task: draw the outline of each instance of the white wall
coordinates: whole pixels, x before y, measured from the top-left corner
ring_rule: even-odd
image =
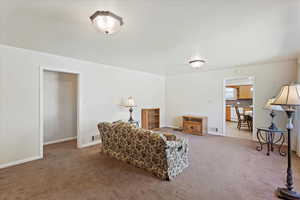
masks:
[[[224,78],[240,76],[254,76],[256,80],[256,99],[255,103],[256,111],[255,126],[264,126],[269,123],[268,111],[262,109],[267,99],[277,94],[282,84],[296,80],[297,76],[297,66],[295,61],[258,65],[217,71],[213,71],[184,75],[171,76],[166,78],[151,74],[145,73],[63,57],[0,45],[0,167],[10,163],[39,156],[39,82],[40,66],[56,69],[62,69],[80,72],[80,119],[79,123],[81,136],[80,140],[83,145],[91,143],[91,136],[97,133],[96,124],[101,121],[112,121],[121,119],[128,120],[128,110],[119,106],[122,98],[133,96],[139,106],[134,113],[135,119],[140,119],[140,109],[144,107],[161,107],[161,125],[180,126],[180,116],[187,113],[206,115],[209,120],[209,127],[218,127],[222,133],[223,91],[222,90]],[[286,120],[285,114],[279,113],[277,119],[279,126],[284,127]]]
[[[129,70],[63,57],[0,45],[0,62],[2,59],[0,81],[0,104],[1,112],[0,117],[1,129],[0,162],[0,166],[9,163],[39,156],[39,82],[40,66],[51,68],[63,69],[80,72],[80,123],[79,121],[81,138],[80,139],[82,146],[91,142],[91,136],[97,133],[97,123],[101,121],[112,121],[121,119],[128,120],[128,110],[120,107],[121,98],[131,96],[135,97],[138,107],[134,113],[135,119],[140,119],[140,109],[144,107],[161,107],[161,125],[165,125],[165,108],[164,103],[165,85],[165,81],[164,77],[147,73]]]
[[[44,99],[44,112],[44,143],[47,143],[57,141],[68,138],[73,138],[77,136],[77,75],[75,74],[58,72],[48,71],[44,71]]]
[[[221,134],[223,130],[223,79],[240,76],[255,76],[255,94],[255,119],[254,124],[258,127],[265,126],[270,123],[269,112],[263,109],[263,107],[268,99],[276,95],[282,84],[283,84],[296,80],[296,75],[297,67],[295,61],[286,61],[288,62],[283,62],[268,64],[255,65],[216,71],[210,71],[192,74],[180,75],[168,77],[166,79],[166,124],[172,126],[181,126],[181,116],[185,114],[195,114],[208,116],[208,127],[210,128],[214,127],[219,129],[219,133],[214,134]],[[280,127],[284,127],[286,120],[284,113],[278,113],[276,120]]]
[[[5,131],[4,126],[5,123],[4,118],[4,106],[5,108],[4,101],[4,95],[0,94],[0,138],[4,138],[4,129]],[[0,53],[0,91],[3,91],[4,89],[4,76],[5,78],[3,71],[2,59],[2,55]],[[2,139],[0,139],[0,149],[1,151],[1,146],[3,146],[5,141]]]
[[[294,135],[292,143],[296,151],[298,156],[300,157],[300,108],[297,108],[297,110],[295,114],[294,127],[293,133]],[[300,80],[300,59],[299,57],[297,64],[297,81],[299,84]]]

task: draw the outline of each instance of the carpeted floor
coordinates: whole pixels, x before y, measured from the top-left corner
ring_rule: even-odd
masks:
[[[24,199],[33,200],[130,200],[221,200],[268,200],[277,199],[273,194],[277,186],[285,186],[286,157],[281,157],[276,151],[268,157],[264,153],[255,151],[256,144],[251,141],[226,137],[185,135],[177,132],[177,135],[188,138],[190,142],[190,166],[174,180],[170,182],[161,180],[142,170],[108,157],[99,153],[100,146],[76,150],[74,141],[45,146],[45,160],[40,160],[21,165],[0,170],[0,200]],[[296,188],[300,191],[300,159],[294,156],[293,161]]]

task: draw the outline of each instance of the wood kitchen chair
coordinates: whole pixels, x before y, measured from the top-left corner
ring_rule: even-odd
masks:
[[[243,127],[247,127],[249,130],[250,132],[252,129],[252,121],[251,123],[249,117],[240,113],[239,108],[238,106],[235,106],[235,110],[238,118],[238,123],[237,127],[239,130]]]

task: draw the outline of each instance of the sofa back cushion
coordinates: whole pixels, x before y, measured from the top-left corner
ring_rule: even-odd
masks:
[[[99,123],[98,127],[101,135],[104,150],[109,150],[128,158],[125,159],[132,159],[132,162],[135,162],[142,167],[167,169],[166,153],[165,151],[166,145],[166,141],[165,137],[158,133],[155,133],[151,131],[139,128],[136,128],[132,125],[128,123],[122,122],[112,123]]]

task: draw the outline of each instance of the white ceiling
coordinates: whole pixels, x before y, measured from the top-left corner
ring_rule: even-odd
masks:
[[[198,55],[206,58],[208,62],[202,70],[213,70],[221,68],[265,62],[269,62],[281,60],[294,59],[300,56],[300,0],[149,0],[23,0],[1,0],[0,13],[1,18],[0,43],[96,62],[143,71],[165,75],[200,72],[201,70],[192,69],[186,64],[190,58]],[[123,17],[124,25],[119,33],[109,36],[97,32],[90,22],[88,17],[97,10],[108,10]]]

